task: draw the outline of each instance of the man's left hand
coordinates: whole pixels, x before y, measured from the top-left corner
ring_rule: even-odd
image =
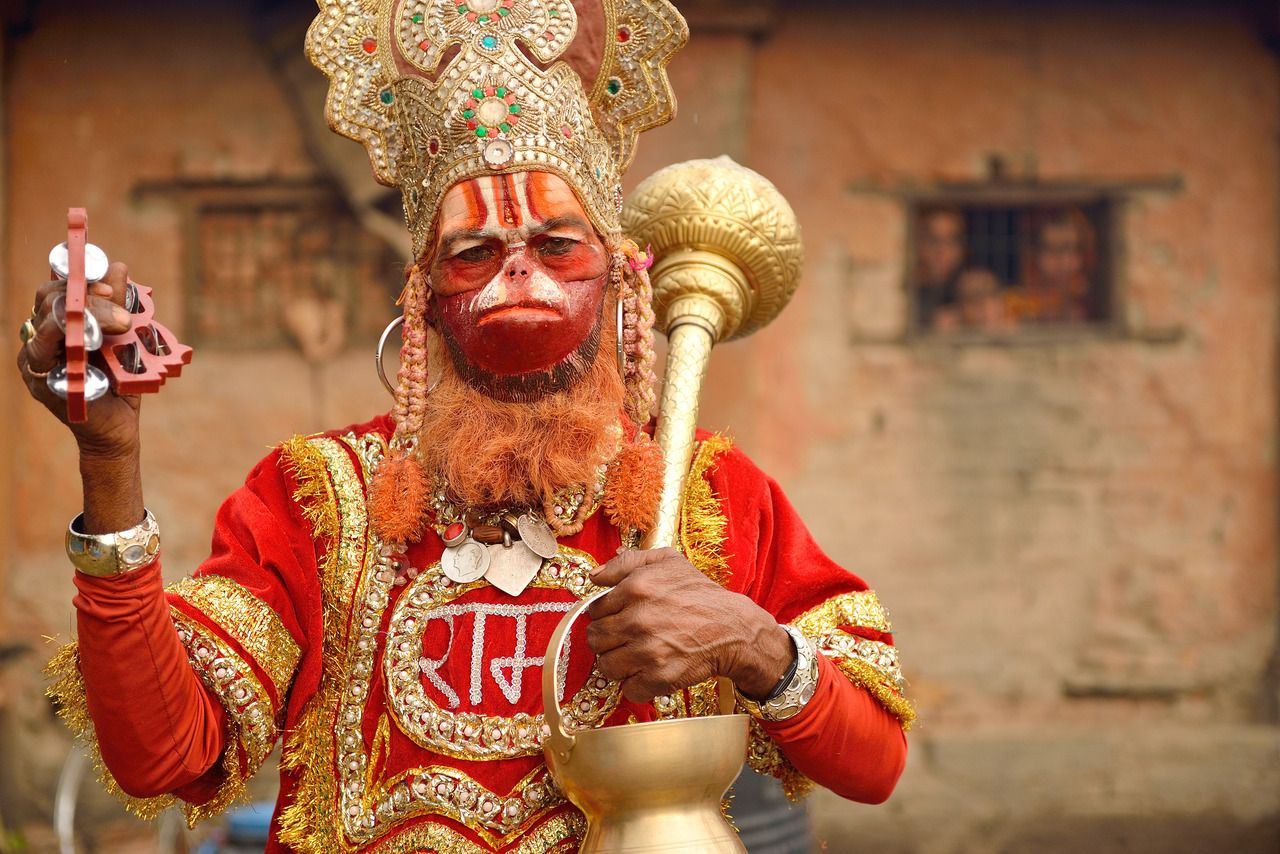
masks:
[[[728,591],[706,577],[675,549],[628,550],[596,570],[591,577],[596,584],[614,588],[588,608],[592,621],[587,630],[587,642],[597,655],[600,672],[608,679],[621,682],[625,698],[643,704],[717,676],[728,676],[743,694],[753,698],[764,698],[784,675],[795,654],[791,638],[768,613],[745,596]]]

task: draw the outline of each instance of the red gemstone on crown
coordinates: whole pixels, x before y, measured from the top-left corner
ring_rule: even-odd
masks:
[[[376,39],[372,38],[367,38],[363,40],[362,45],[363,50],[368,54],[372,54],[376,52],[378,47],[378,43]]]

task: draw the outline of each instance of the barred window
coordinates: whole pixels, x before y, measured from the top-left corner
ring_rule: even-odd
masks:
[[[1002,200],[992,196],[976,199],[958,194],[952,198],[936,197],[913,204],[911,253],[908,266],[914,325],[918,331],[942,333],[1014,334],[1022,330],[1066,328],[1106,324],[1113,316],[1110,265],[1112,252],[1107,239],[1111,232],[1112,202],[1106,198],[1092,197]]]

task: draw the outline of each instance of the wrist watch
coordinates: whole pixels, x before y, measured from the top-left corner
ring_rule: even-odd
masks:
[[[142,569],[155,562],[160,548],[159,527],[155,517],[146,509],[143,521],[134,527],[114,533],[91,535],[82,532],[83,514],[78,515],[70,524],[66,536],[66,550],[69,559],[79,572],[96,577],[110,577]]]
[[[736,690],[738,702],[750,715],[761,720],[775,722],[784,721],[796,715],[804,708],[815,693],[819,677],[818,652],[815,643],[792,625],[781,625],[791,638],[796,650],[795,664],[778,688],[765,701],[754,701]]]

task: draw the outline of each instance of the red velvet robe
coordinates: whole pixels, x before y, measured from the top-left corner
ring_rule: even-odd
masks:
[[[370,851],[513,852],[576,851],[585,822],[549,779],[539,746],[542,720],[541,659],[551,633],[571,604],[594,590],[587,572],[617,553],[621,534],[597,511],[518,598],[485,584],[453,585],[437,569],[443,545],[434,531],[400,555],[380,544],[369,527],[364,489],[391,435],[386,417],[351,429],[288,443],[262,461],[218,513],[211,555],[193,576],[164,593],[158,567],[109,580],[76,575],[79,641],[54,659],[54,691],[72,728],[96,739],[110,776],[142,815],[181,798],[193,822],[225,809],[283,736],[281,787],[268,851]],[[901,695],[901,676],[886,614],[862,580],[836,565],[816,546],[778,486],[724,439],[703,436],[685,496],[682,548],[698,568],[817,639],[821,653],[819,690],[804,711],[785,723],[753,724],[749,762],[799,795],[813,781],[851,799],[875,803],[887,798],[904,766],[911,709]],[[594,672],[582,619],[571,634],[562,707],[582,727],[713,713],[716,700],[711,682],[643,707],[628,702]],[[394,584],[396,560],[421,570],[405,587]]]

